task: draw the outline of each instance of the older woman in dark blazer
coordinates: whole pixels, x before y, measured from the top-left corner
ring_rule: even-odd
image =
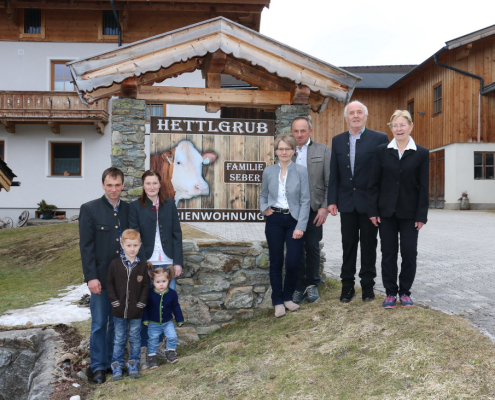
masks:
[[[291,311],[297,311],[301,308],[291,300],[297,283],[301,252],[304,243],[302,238],[308,222],[310,207],[310,200],[308,174],[306,167],[290,162],[295,152],[296,142],[293,136],[280,134],[275,139],[274,146],[279,163],[268,167],[263,172],[262,186],[260,196],[260,210],[266,217],[265,233],[269,250],[270,268],[269,272],[272,291],[272,303],[275,307],[275,316],[279,318],[285,316],[286,308]],[[284,262],[284,243],[286,247],[285,268],[285,280],[282,279]]]
[[[382,305],[383,308],[395,308],[398,293],[402,307],[414,306],[410,296],[410,290],[416,274],[416,266],[418,235],[420,229],[426,224],[429,201],[429,151],[425,148],[416,144],[410,135],[413,129],[413,124],[409,111],[397,110],[392,116],[389,122],[394,138],[390,143],[378,146],[376,152],[368,188],[368,215],[375,226],[379,226],[382,256],[382,278],[387,296]],[[400,239],[400,249],[402,260],[401,271],[398,277],[399,285],[397,285],[398,267],[397,263],[399,244],[398,236]]]
[[[142,175],[143,191],[139,199],[131,203],[129,209],[129,227],[140,232],[142,244],[138,257],[152,263],[155,268],[173,266],[175,278],[179,276],[182,272],[183,258],[182,233],[175,203],[172,199],[167,198],[160,192],[161,182],[161,176],[157,171],[149,170]],[[141,347],[142,345],[140,368],[145,370],[148,366],[146,360],[146,350],[148,335],[146,326],[142,326],[141,333]],[[174,278],[169,285],[173,290],[176,286],[176,279]],[[158,356],[164,358],[159,349]]]

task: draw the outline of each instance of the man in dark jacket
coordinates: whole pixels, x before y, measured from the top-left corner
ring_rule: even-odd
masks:
[[[366,128],[366,124],[368,113],[366,106],[357,101],[352,101],[345,107],[344,114],[349,130],[332,138],[330,170],[330,177],[328,189],[328,211],[335,217],[340,210],[343,253],[343,261],[341,273],[342,285],[341,302],[350,302],[355,294],[354,284],[355,279],[358,243],[361,245],[361,268],[359,274],[361,282],[363,301],[374,301],[374,280],[376,276],[376,261],[377,229],[370,221],[367,214],[367,189],[371,171],[374,154],[377,146],[384,143],[388,143],[388,136],[384,133],[371,130]]]
[[[106,290],[106,279],[107,271],[111,261],[121,254],[120,238],[123,231],[128,228],[128,203],[120,200],[120,195],[124,187],[124,177],[122,171],[112,166],[104,171],[102,177],[102,187],[105,194],[100,198],[81,205],[79,219],[80,247],[84,278],[91,293],[91,326],[90,347],[91,369],[93,373],[93,382],[98,383],[104,383],[106,379],[105,374],[110,367],[113,350],[114,330],[111,307]]]

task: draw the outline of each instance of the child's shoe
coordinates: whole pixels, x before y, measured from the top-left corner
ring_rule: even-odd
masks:
[[[137,365],[135,360],[129,360],[127,364],[128,373],[130,378],[140,378],[140,375],[138,369],[138,365]]]
[[[112,374],[112,381],[117,381],[122,380],[123,376],[121,367],[118,361],[116,361],[111,364]]]
[[[166,360],[167,359],[166,354],[166,343],[164,342],[162,342],[159,346],[157,350],[157,358],[160,359]]]
[[[153,369],[151,370],[158,368],[157,357],[157,355],[149,355],[147,361],[149,369]]]
[[[179,360],[177,357],[176,352],[175,350],[166,350],[165,355],[166,353],[166,358],[168,363],[176,364]]]
[[[148,349],[146,346],[142,346],[140,352],[140,361],[139,368],[140,370],[144,370],[149,368],[149,366],[147,362],[147,355]]]

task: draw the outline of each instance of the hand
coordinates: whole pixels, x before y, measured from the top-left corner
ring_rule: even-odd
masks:
[[[148,326],[148,323],[142,323],[146,326]]]
[[[179,328],[183,326],[183,321],[182,323],[178,323],[177,326],[178,328],[179,326]]]
[[[93,279],[87,282],[88,288],[89,289],[91,293],[98,295],[102,294],[101,293],[101,284],[99,280],[97,279]]]
[[[273,209],[269,207],[269,208],[264,211],[263,210],[263,214],[266,216],[269,216],[273,214],[274,212],[274,210]]]
[[[173,265],[174,271],[174,276],[175,278],[179,277],[182,273],[182,266],[180,265]]]
[[[316,216],[313,222],[318,227],[325,223],[328,215],[328,210],[325,208],[319,208]]]
[[[337,206],[336,204],[332,204],[330,205],[329,205],[327,209],[329,213],[333,216],[336,216],[337,214],[338,208],[337,210]]]
[[[381,221],[380,217],[371,217],[368,219],[370,219],[374,226],[378,227],[379,225],[377,224],[381,223]]]
[[[293,239],[299,239],[303,237],[304,231],[296,229],[293,232]]]
[[[417,228],[418,232],[425,224],[421,222],[415,222],[415,227]]]

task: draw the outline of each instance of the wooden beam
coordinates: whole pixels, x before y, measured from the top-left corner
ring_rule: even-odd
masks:
[[[95,122],[96,131],[101,135],[104,135],[105,126],[106,124],[104,122],[100,121],[99,122]]]
[[[470,52],[470,51],[472,48],[472,43],[470,43],[459,49],[456,52],[456,60],[458,61],[463,59],[469,56]]]
[[[161,82],[168,78],[175,77],[188,72],[192,72],[201,67],[202,63],[202,59],[198,58],[193,58],[184,62],[176,63],[167,68],[163,68],[156,72],[149,72],[140,76],[138,79],[138,85],[151,85],[155,83]]]
[[[132,76],[127,78],[122,82],[122,89],[121,94],[123,98],[129,98],[136,99],[138,87],[138,81],[136,76]]]
[[[214,53],[208,53],[203,62],[202,67],[202,74],[205,81],[205,87],[213,89],[221,89],[221,74],[224,70],[227,56],[223,51],[219,50]],[[220,111],[221,107],[220,103],[207,103],[205,106],[205,110],[208,112],[213,113]]]
[[[123,7],[122,12],[122,18],[123,24],[122,28],[123,30],[127,30],[128,26],[129,16],[129,11],[128,6],[126,3]]]
[[[231,57],[228,56],[224,72],[248,83],[253,86],[263,90],[285,91],[291,89],[294,83],[286,79],[278,77],[262,70],[249,65]]]
[[[264,91],[202,88],[151,86],[138,87],[137,98],[149,101],[157,101],[169,104],[204,105],[211,103],[217,103],[223,106],[249,107],[260,108],[264,106],[290,105],[290,91]]]
[[[6,190],[7,192],[10,191],[11,183],[12,183],[0,170],[0,188],[2,188]]]
[[[302,85],[294,85],[291,89],[291,104],[308,104],[311,91],[308,86]]]
[[[7,18],[9,22],[16,26],[18,26],[19,25],[18,12],[16,8],[12,6],[12,3],[10,2],[6,2],[6,8]]]
[[[56,134],[60,134],[60,123],[54,121],[50,121],[49,123],[48,121],[48,125],[53,133]]]
[[[15,123],[10,121],[2,121],[3,126],[4,124],[5,130],[9,133],[15,134]]]

